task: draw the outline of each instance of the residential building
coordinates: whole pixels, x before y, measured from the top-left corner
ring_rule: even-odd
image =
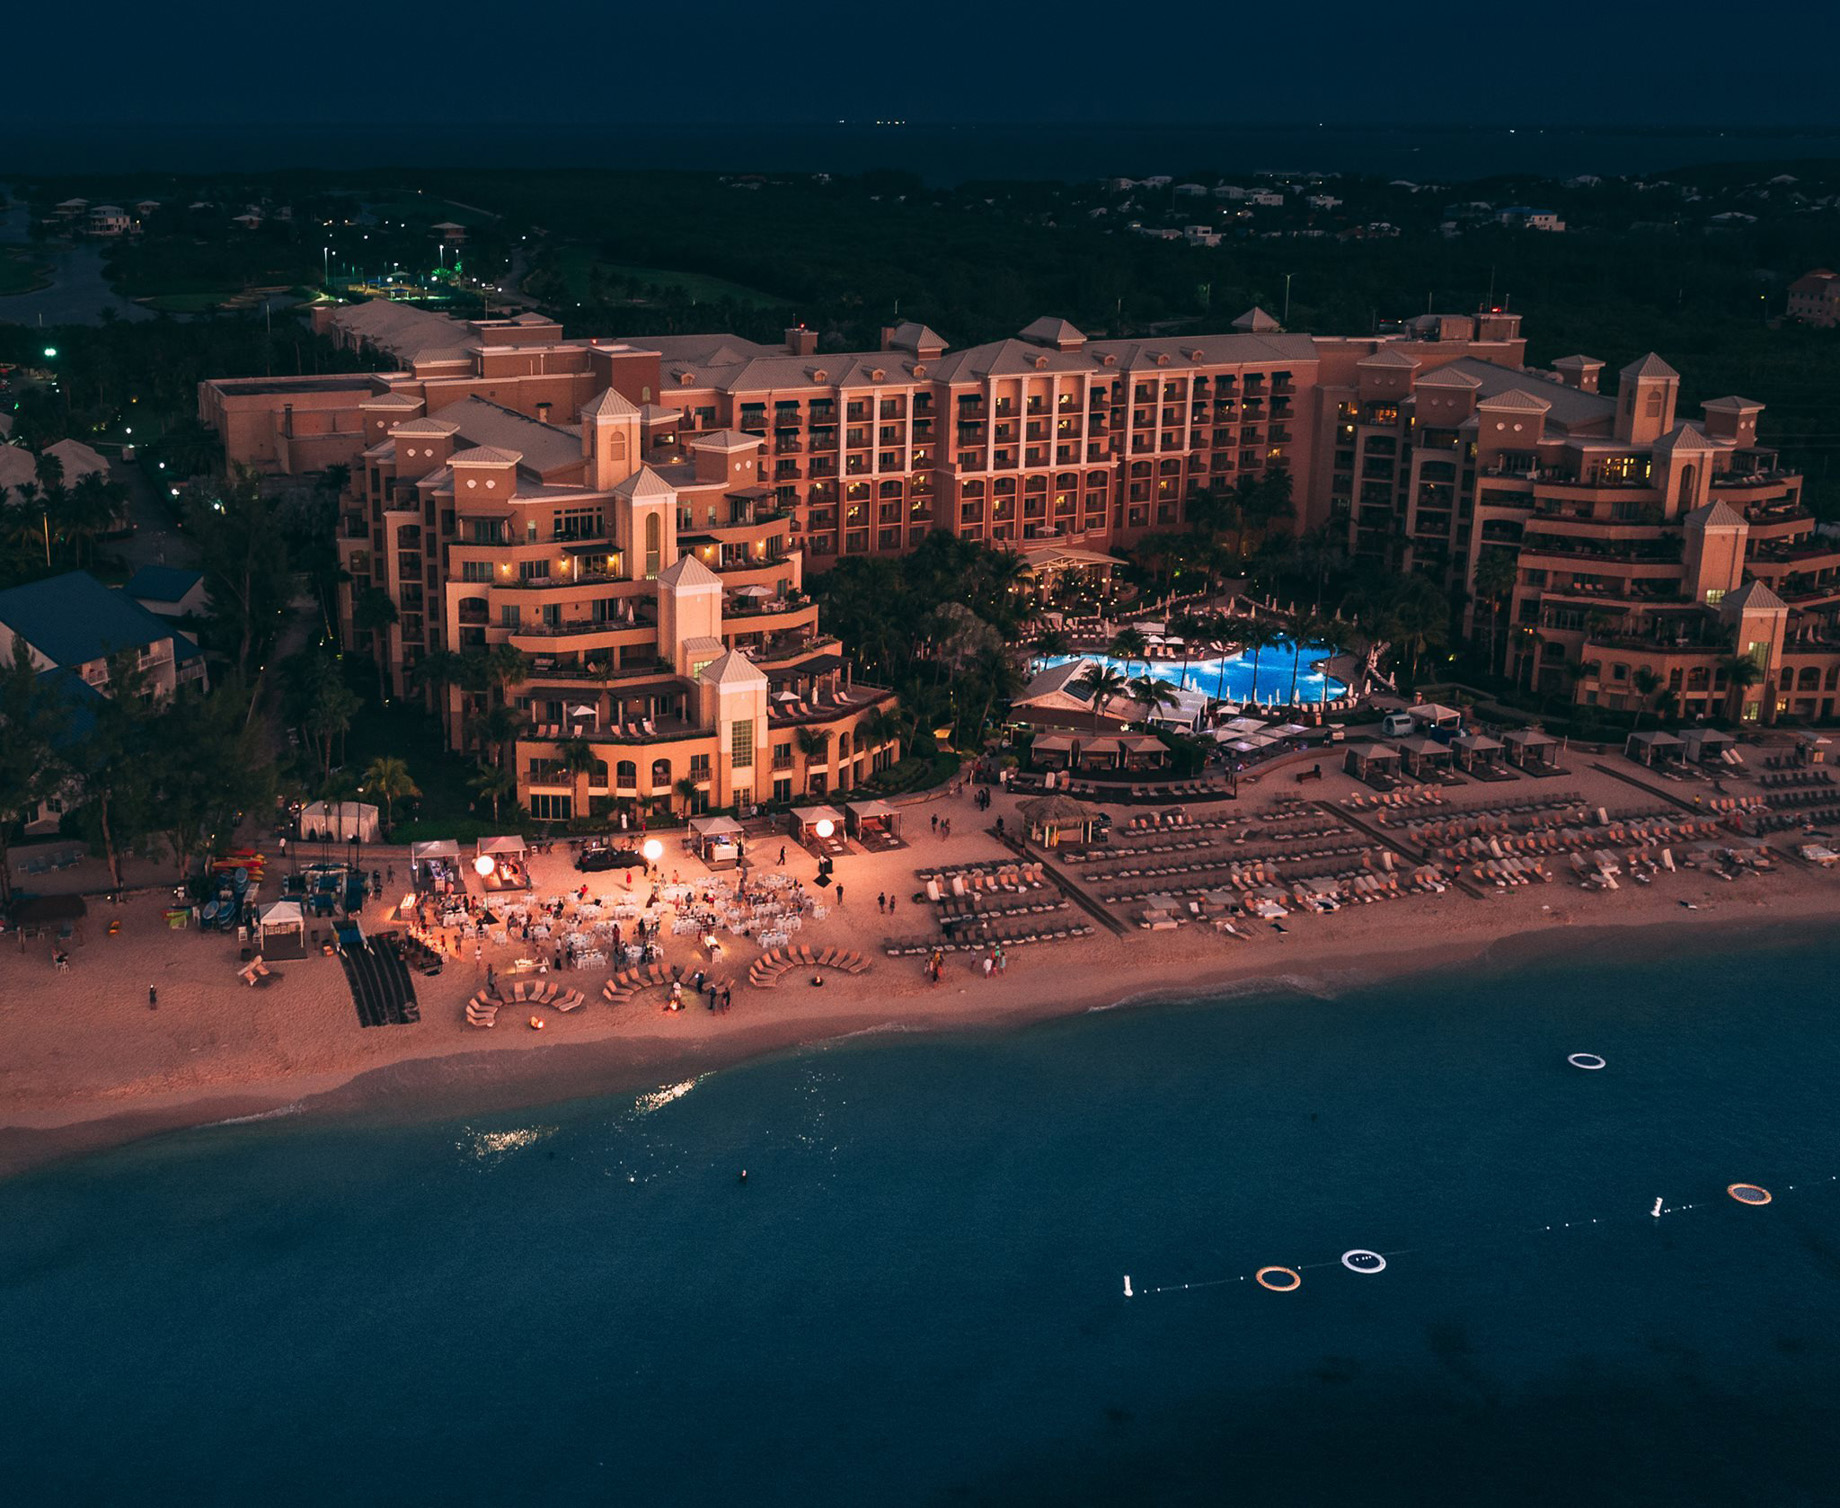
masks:
[[[40,672],[65,672],[104,694],[108,694],[111,657],[133,651],[150,695],[169,696],[179,685],[205,685],[206,669],[200,650],[191,639],[120,590],[111,589],[86,572],[77,571],[0,591],[0,660],[11,662],[17,642],[23,641]]]
[[[1792,283],[1788,291],[1787,313],[1789,317],[1820,328],[1833,328],[1840,323],[1840,274],[1824,268],[1816,268]]]
[[[174,619],[200,615],[206,610],[207,602],[203,576],[199,571],[161,565],[146,565],[137,569],[122,589],[127,596],[158,617]]]

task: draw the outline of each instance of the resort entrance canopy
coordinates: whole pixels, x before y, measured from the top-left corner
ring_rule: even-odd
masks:
[[[1681,739],[1660,729],[1631,733],[1626,741],[1625,756],[1652,767],[1657,758],[1671,756],[1682,747]]]
[[[282,900],[261,908],[257,922],[257,940],[264,952],[271,954],[278,948],[286,948],[303,958],[306,954],[305,920],[302,907],[296,901]]]

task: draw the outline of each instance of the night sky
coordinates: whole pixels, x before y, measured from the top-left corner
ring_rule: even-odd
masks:
[[[282,6],[259,0],[187,0],[180,5],[103,3],[14,6],[2,24],[12,127],[255,124],[283,130],[374,121],[604,125],[621,122],[780,125],[893,117],[922,122],[1331,122],[1834,127],[1831,28],[1815,5],[1592,3],[1224,4],[1192,0],[1147,7],[1071,0],[1056,4],[948,5],[702,0],[694,5],[568,0],[527,7],[471,0],[366,6]]]

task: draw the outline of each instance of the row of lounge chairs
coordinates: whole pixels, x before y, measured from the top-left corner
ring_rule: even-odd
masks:
[[[488,1028],[495,1027],[497,1013],[500,1007],[500,1002],[480,991],[470,998],[465,1006],[465,1018],[468,1024],[475,1027]]]
[[[682,983],[682,966],[669,970],[655,962],[650,962],[617,971],[603,986],[602,997],[610,1004],[619,1005],[627,1003],[639,992],[648,988],[668,988],[674,983]]]
[[[1666,820],[1655,819],[1638,822],[1618,822],[1596,828],[1545,828],[1518,834],[1499,833],[1466,837],[1434,851],[1446,859],[1458,863],[1540,853],[1578,852],[1595,849],[1608,842],[1646,846],[1683,843],[1716,835],[1721,831],[1719,824],[1701,819]]]
[[[1011,861],[987,868],[978,868],[924,876],[928,900],[937,901],[948,895],[956,898],[981,894],[1016,893],[1042,889],[1046,885],[1043,866],[1035,862],[1018,863]]]
[[[770,950],[752,963],[749,970],[749,981],[755,988],[776,989],[782,977],[789,972],[818,968],[827,968],[855,974],[866,973],[872,965],[860,953],[830,946],[816,953],[806,945],[791,945],[784,948]]]
[[[1815,786],[1832,786],[1833,776],[1828,770],[1803,768],[1775,775],[1765,774],[1759,777],[1760,784],[1767,789],[1788,789]]]
[[[889,941],[884,943],[884,951],[889,957],[930,955],[933,951],[946,952],[980,953],[1000,941],[1006,948],[1082,938],[1091,935],[1095,929],[1091,923],[1074,922],[1067,925],[1048,928],[1023,924],[1008,928],[991,928],[974,939]]]
[[[1053,900],[1029,900],[1016,904],[981,904],[981,898],[974,897],[957,900],[942,899],[938,906],[940,918],[998,918],[1050,913],[1067,907],[1069,903],[1065,897],[1056,893]]]
[[[1262,858],[1221,859],[1168,866],[1117,869],[1110,871],[1084,874],[1082,878],[1091,884],[1130,879],[1144,879],[1212,872],[1238,873],[1269,869],[1278,856],[1267,856]],[[1366,845],[1352,844],[1281,856],[1286,864],[1291,864],[1342,858],[1367,852]]]
[[[1790,812],[1772,812],[1757,818],[1753,825],[1753,830],[1758,833],[1783,831],[1812,824],[1840,824],[1840,805]]]
[[[1389,791],[1371,796],[1364,793],[1357,793],[1346,798],[1341,804],[1350,811],[1365,811],[1386,808],[1401,808],[1416,805],[1445,805],[1445,798],[1436,786],[1403,784]]]
[[[566,1013],[585,1005],[586,997],[582,992],[564,987],[552,981],[516,981],[511,984],[510,1002],[549,1006]]]

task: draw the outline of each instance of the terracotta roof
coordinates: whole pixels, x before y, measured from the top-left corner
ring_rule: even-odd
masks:
[[[1733,612],[1765,610],[1786,610],[1787,604],[1764,582],[1753,579],[1726,596],[1720,604],[1721,610]]]
[[[651,465],[642,465],[636,473],[617,484],[612,490],[614,494],[636,500],[675,497],[675,491]]]
[[[1550,411],[1552,405],[1544,399],[1517,387],[1483,398],[1480,405],[1494,409],[1518,412],[1535,412],[1544,414]]]
[[[1651,352],[1639,360],[1621,369],[1619,376],[1626,378],[1665,378],[1678,380],[1680,374],[1655,353]]]
[[[705,667],[698,677],[700,681],[716,685],[768,685],[768,678],[741,650],[731,650]]]
[[[451,456],[449,464],[455,466],[472,464],[515,465],[523,459],[519,453],[488,446],[476,446],[455,453]]]
[[[1249,309],[1232,321],[1232,328],[1237,331],[1252,333],[1266,333],[1279,331],[1281,327],[1278,321],[1265,310],[1256,306]]]
[[[637,416],[640,410],[615,389],[609,388],[582,408],[579,416],[585,421],[596,417],[623,418]]]
[[[692,554],[686,554],[660,573],[656,579],[660,586],[671,588],[682,586],[712,586],[720,588],[722,579]]]
[[[1735,510],[1721,500],[1715,500],[1691,511],[1685,516],[1683,523],[1690,527],[1710,528],[1717,527],[1721,528],[1744,527],[1747,521]]]

